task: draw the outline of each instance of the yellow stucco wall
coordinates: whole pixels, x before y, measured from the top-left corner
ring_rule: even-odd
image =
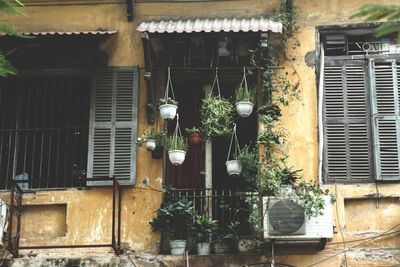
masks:
[[[255,16],[268,13],[271,9],[279,7],[280,1],[250,0],[246,1],[225,1],[173,3],[135,3],[134,22],[127,22],[124,1],[118,3],[91,5],[58,5],[30,6],[25,7],[26,17],[7,17],[19,31],[70,31],[102,29],[117,30],[118,34],[101,44],[101,48],[108,53],[110,66],[121,66],[144,65],[140,34],[135,30],[139,22],[145,20],[194,17],[235,17]],[[284,124],[289,133],[288,146],[291,163],[297,168],[304,170],[304,179],[318,181],[318,144],[317,93],[315,68],[307,66],[304,57],[306,53],[315,50],[315,26],[349,23],[348,16],[361,5],[373,1],[351,0],[303,0],[294,2],[299,9],[300,30],[296,35],[301,44],[300,48],[287,52],[297,57],[294,62],[285,65],[294,82],[300,81],[301,98],[284,111]],[[40,191],[25,196],[23,201],[24,205],[66,204],[66,217],[58,213],[52,216],[52,221],[59,221],[66,224],[66,234],[61,230],[54,231],[56,235],[32,239],[22,237],[20,245],[35,245],[108,243],[111,229],[111,189],[80,190]],[[156,252],[157,248],[158,236],[151,232],[148,223],[161,202],[161,193],[139,186],[143,178],[149,178],[151,188],[161,188],[163,160],[152,160],[149,153],[142,149],[138,149],[137,176],[137,185],[123,190],[122,227],[122,241],[128,243],[133,250],[140,251]],[[381,203],[381,207],[388,210],[371,209],[371,201],[352,202],[348,199],[362,199],[377,192],[374,183],[362,185],[340,185],[327,187],[337,192],[337,210],[335,206],[335,224],[338,232],[332,242],[342,242],[341,227],[345,241],[368,236],[367,232],[384,229],[379,227],[379,223],[370,224],[376,229],[371,229],[369,224],[361,224],[357,218],[367,218],[371,221],[384,222],[386,227],[399,221],[399,210],[400,184],[379,185],[379,191],[384,196],[390,196],[396,198]],[[279,256],[280,261],[301,266],[305,266],[335,254],[343,248],[342,244],[328,245],[327,249],[311,255],[297,256]],[[138,135],[147,127],[145,117],[145,102],[146,96],[145,83],[141,72],[139,103]],[[387,247],[400,248],[400,240],[388,237],[382,240],[372,242],[363,246],[377,249]],[[349,266],[361,266],[371,261],[351,252],[348,257]],[[374,259],[375,266],[399,264],[395,257],[388,259]],[[318,266],[339,266],[343,258],[342,254]],[[32,233],[38,224],[23,224],[26,232]],[[400,4],[400,0],[387,0],[382,2]],[[370,227],[367,229],[360,229],[360,225]],[[346,213],[346,207],[353,213]],[[397,204],[392,204],[397,198]]]

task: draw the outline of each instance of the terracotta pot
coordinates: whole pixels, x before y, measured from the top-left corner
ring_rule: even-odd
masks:
[[[197,145],[201,144],[202,140],[202,138],[198,133],[194,133],[190,135],[189,138],[189,144],[192,145]]]

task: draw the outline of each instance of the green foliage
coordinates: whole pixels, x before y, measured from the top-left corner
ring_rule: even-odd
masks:
[[[190,229],[194,214],[194,210],[193,203],[185,199],[170,203],[163,203],[161,207],[157,212],[157,216],[150,223],[153,231],[160,231],[166,234],[168,234],[171,239],[186,239],[188,233]]]
[[[15,15],[19,15],[23,14],[20,9],[23,5],[20,1],[16,0],[0,0],[0,12]],[[4,54],[0,51],[0,77],[6,77],[11,75],[15,75],[17,72],[15,68],[12,65],[6,58]],[[7,34],[15,36],[22,37],[22,35],[17,33],[12,25],[7,22],[1,21],[0,22],[0,32],[4,34]]]
[[[206,139],[211,139],[212,137],[229,135],[231,133],[234,120],[233,113],[234,115],[234,109],[233,105],[229,100],[216,96],[209,96],[204,99],[202,104],[201,113],[202,131]]]
[[[165,139],[167,135],[167,131],[164,129],[162,129],[158,131],[156,129],[152,128],[148,131],[144,132],[142,136],[137,138],[136,143],[138,146],[142,146],[146,141],[150,139],[154,139],[156,141],[157,145],[161,145],[161,146],[165,143]]]
[[[196,128],[197,127],[194,127],[190,128],[185,128],[185,131],[190,134],[196,134],[194,133],[199,134],[201,133],[200,129]]]
[[[323,214],[323,210],[325,206],[324,196],[329,194],[329,190],[323,190],[317,183],[311,182],[302,182],[295,187],[296,194],[293,200],[294,202],[299,204],[304,210],[306,214],[310,217],[314,217]],[[333,198],[331,194],[331,202],[335,201],[334,196]]]
[[[178,102],[169,97],[167,99],[165,98],[161,98],[159,101],[161,106],[162,105],[167,104],[176,105],[177,107],[178,103]]]
[[[218,221],[204,215],[195,215],[193,224],[191,226],[191,233],[193,233],[195,238],[198,242],[208,242],[208,240],[212,235],[216,233],[218,226]]]
[[[256,89],[254,88],[250,88],[243,85],[241,86],[240,86],[236,89],[235,94],[236,102],[245,101],[250,102],[254,104],[255,102],[256,93]]]
[[[383,24],[377,28],[376,32],[376,36],[379,38],[389,35],[393,33],[397,33],[397,40],[400,44],[400,5],[395,5],[373,4],[368,4],[361,7],[357,12],[353,14],[350,18],[363,17],[365,18],[365,21],[373,21],[386,20]]]
[[[187,147],[187,141],[185,138],[178,136],[170,136],[165,138],[164,147],[169,150],[182,150],[186,151]]]
[[[238,157],[238,159],[242,164],[242,171],[240,175],[246,185],[246,191],[253,191],[257,188],[258,176],[258,172],[260,167],[259,156],[258,148],[254,146],[248,145],[246,145],[241,151]]]

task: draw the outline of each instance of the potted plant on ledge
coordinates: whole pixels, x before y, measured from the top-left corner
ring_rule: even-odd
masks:
[[[194,208],[192,202],[184,199],[178,201],[169,203],[163,203],[161,207],[157,212],[157,216],[150,223],[153,231],[160,231],[168,237],[170,241],[168,242],[170,243],[171,255],[183,255],[186,250],[186,244],[187,234],[190,229],[194,214]]]
[[[197,251],[198,255],[209,255],[210,253],[210,239],[212,235],[216,233],[217,227],[217,220],[211,220],[213,219],[204,215],[196,215],[194,219],[194,222],[191,228],[191,230],[195,236],[194,237],[197,242]]]

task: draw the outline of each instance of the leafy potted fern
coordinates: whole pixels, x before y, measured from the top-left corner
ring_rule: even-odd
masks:
[[[237,113],[242,117],[248,117],[252,113],[254,105],[255,99],[255,94],[256,90],[254,88],[250,88],[247,83],[245,71],[245,68],[243,72],[243,77],[242,81],[239,86],[236,90],[235,92],[236,102],[235,104]]]
[[[163,203],[159,210],[157,211],[157,215],[150,223],[153,231],[160,231],[164,234],[169,238],[170,247],[172,255],[183,255],[186,250],[186,241],[187,237],[194,214],[194,209],[193,202],[184,199],[169,203]]]
[[[178,102],[173,99],[169,97],[165,98],[160,99],[160,104],[159,108],[160,112],[160,116],[164,119],[169,120],[173,120],[175,117],[177,113],[178,106]]]
[[[170,160],[173,165],[180,165],[184,162],[186,154],[187,144],[187,142],[185,138],[178,136],[171,136],[166,138],[166,140],[165,144],[168,151],[169,160]]]
[[[198,255],[209,255],[210,253],[210,238],[216,231],[218,227],[217,224],[217,220],[213,220],[213,219],[204,215],[196,215],[194,218],[194,222],[191,228],[191,230],[195,236],[194,237],[197,242],[197,251]]]
[[[165,145],[168,151],[168,155],[170,160],[173,165],[180,165],[184,162],[186,154],[187,144],[187,140],[184,138],[182,136],[179,125],[179,114],[177,114],[176,125],[175,130],[172,136],[166,138],[165,143]]]
[[[233,114],[234,110],[233,104],[227,99],[221,97],[217,69],[211,90],[208,96],[203,99],[201,110],[201,117],[202,129],[203,137],[207,140],[213,139],[211,137],[224,136],[228,135],[231,131],[234,120]],[[217,88],[217,94],[215,97],[213,94],[214,88]]]

